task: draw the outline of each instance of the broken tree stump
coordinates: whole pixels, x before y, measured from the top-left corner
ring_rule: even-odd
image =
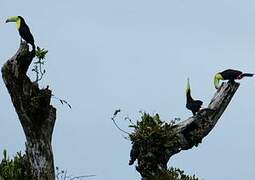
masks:
[[[5,63],[2,68],[2,77],[9,93],[19,119],[24,131],[26,138],[26,155],[27,163],[26,161],[27,169],[27,179],[36,180],[55,180],[53,155],[51,143],[54,126],[56,118],[56,110],[50,103],[52,92],[48,88],[44,89],[40,89],[37,83],[33,83],[26,74],[29,67],[34,57],[33,53],[29,51],[29,47],[26,43],[22,42],[16,54]]]

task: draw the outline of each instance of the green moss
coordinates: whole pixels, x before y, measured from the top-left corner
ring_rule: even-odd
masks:
[[[142,118],[141,116],[141,121],[137,121],[136,125],[129,126],[135,128],[133,133],[129,134],[131,142],[140,142],[145,140],[146,141],[154,142],[153,144],[161,145],[164,146],[169,147],[169,143],[168,145],[167,142],[168,140],[174,138],[175,133],[173,127],[175,127],[175,122],[173,121],[169,123],[164,123],[166,122],[161,121],[159,115],[157,114],[153,116],[147,113],[143,113]]]
[[[129,135],[131,142],[136,145],[132,147],[134,148],[138,148],[134,151],[139,152],[139,157],[145,156],[149,154],[155,157],[156,157],[158,163],[161,159],[164,163],[169,160],[164,156],[164,157],[161,156],[164,155],[168,155],[172,153],[172,151],[175,151],[175,147],[178,147],[179,139],[176,135],[174,127],[175,127],[175,121],[171,121],[170,123],[166,123],[160,120],[160,116],[157,114],[153,116],[147,113],[143,113],[141,117],[141,121],[137,121],[136,125],[129,126],[134,128],[134,132]],[[164,158],[164,160],[162,159],[161,158]]]
[[[199,180],[195,175],[191,176],[190,175],[186,175],[183,170],[181,170],[178,168],[173,168],[171,167],[170,169],[164,172],[159,176],[151,178],[145,178],[142,180]]]
[[[198,180],[195,176],[191,176],[185,175],[183,171],[179,169],[169,168],[171,169],[167,170],[167,164],[170,157],[180,151],[179,147],[180,147],[179,137],[177,135],[175,125],[177,120],[174,120],[169,123],[167,123],[161,120],[159,114],[151,115],[147,113],[143,113],[140,120],[134,124],[129,127],[134,127],[134,131],[129,136],[132,143],[133,144],[130,155],[130,165],[132,165],[136,159],[138,160],[136,168],[143,178],[143,180]],[[155,177],[155,174],[160,175]]]

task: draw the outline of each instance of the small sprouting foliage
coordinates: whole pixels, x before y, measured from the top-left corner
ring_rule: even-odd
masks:
[[[36,51],[35,57],[36,55],[37,59],[41,60],[45,59],[45,57],[48,52],[48,50],[43,49],[45,48],[40,48],[38,45]]]
[[[34,73],[35,71],[36,77],[35,82],[37,83],[42,79],[46,72],[46,71],[47,70],[43,69],[43,65],[45,65],[45,62],[46,56],[48,52],[49,51],[43,48],[40,48],[38,45],[36,51],[35,56],[37,59],[38,60],[34,62],[34,66],[32,70]],[[70,109],[72,108],[70,103],[69,102],[65,100],[55,96],[56,95],[52,95],[52,98],[57,99],[63,106],[63,104],[67,105]]]
[[[42,68],[45,63],[46,54],[48,53],[48,50],[46,50],[43,48],[41,48],[37,46],[36,52],[35,55],[37,59],[37,60],[38,61],[34,62],[34,66],[32,70],[33,71],[36,73],[36,78],[35,82],[37,82],[41,80],[46,72],[46,70]]]

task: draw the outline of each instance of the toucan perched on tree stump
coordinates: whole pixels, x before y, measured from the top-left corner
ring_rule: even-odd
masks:
[[[192,111],[193,115],[197,115],[196,114],[200,109],[203,103],[201,100],[194,100],[191,96],[191,90],[189,81],[189,77],[187,80],[186,96],[186,108]]]
[[[33,35],[31,34],[30,30],[23,17],[19,16],[11,16],[13,17],[9,17],[6,21],[6,23],[11,22],[16,22],[16,26],[21,37],[23,39],[28,43],[32,45],[32,53],[35,54],[35,47]]]
[[[214,78],[214,85],[217,90],[219,88],[219,84],[220,80],[226,80],[233,81],[237,79],[238,80],[242,79],[244,77],[251,77],[255,74],[251,73],[244,73],[238,70],[229,69],[225,70],[216,74]]]

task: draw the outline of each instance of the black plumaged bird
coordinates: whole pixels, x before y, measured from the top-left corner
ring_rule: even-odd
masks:
[[[191,90],[189,81],[189,77],[187,81],[186,94],[186,108],[190,110],[191,112],[192,110],[193,115],[197,115],[196,114],[200,109],[203,103],[201,100],[194,100],[191,96]]]
[[[214,85],[217,90],[219,88],[219,84],[220,80],[227,80],[235,82],[233,81],[235,80],[239,80],[243,78],[244,77],[251,77],[255,74],[251,73],[244,73],[238,70],[228,69],[226,70],[225,70],[216,74],[214,78]]]
[[[35,47],[33,35],[31,34],[30,30],[23,17],[19,16],[11,16],[13,17],[9,17],[6,21],[6,23],[11,22],[16,22],[16,26],[21,37],[21,38],[25,40],[27,44],[28,43],[31,44],[33,49],[32,52],[36,53],[35,52]]]

